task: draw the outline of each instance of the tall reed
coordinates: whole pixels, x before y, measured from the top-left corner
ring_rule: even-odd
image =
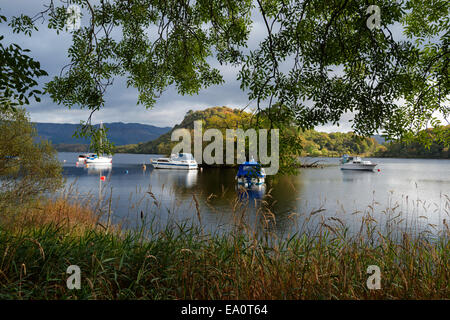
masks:
[[[37,215],[35,219],[23,218],[23,224],[0,224],[0,299],[446,299],[450,297],[449,272],[450,250],[448,239],[450,232],[445,219],[443,231],[433,238],[421,233],[412,236],[403,230],[393,233],[394,219],[390,230],[378,228],[370,210],[363,212],[359,233],[350,234],[344,221],[338,217],[319,217],[317,211],[304,215],[304,230],[282,237],[275,232],[276,216],[263,201],[250,219],[248,212],[249,204],[238,198],[233,202],[233,226],[231,230],[217,232],[205,230],[201,212],[202,204],[196,196],[192,197],[192,219],[167,219],[164,224],[158,221],[156,208],[162,204],[151,191],[146,196],[153,201],[150,212],[139,211],[140,224],[134,229],[106,229],[93,211],[87,212],[85,207],[72,203],[67,199],[58,199],[48,202],[45,218]],[[81,268],[82,285],[80,290],[69,290],[66,285],[67,267],[74,264]],[[381,290],[372,290],[366,286],[368,265],[377,265],[381,270]]]

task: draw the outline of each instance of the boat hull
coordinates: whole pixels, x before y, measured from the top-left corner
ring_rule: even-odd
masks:
[[[101,158],[89,159],[90,158],[86,159],[86,163],[89,164],[110,164],[112,163],[112,159],[110,158]]]
[[[341,165],[341,170],[348,170],[365,171],[372,171],[375,169],[376,165],[377,164],[347,164],[342,166]]]
[[[163,163],[158,163],[153,162],[152,164],[155,169],[166,169],[185,170],[196,170],[198,169],[198,165],[196,164],[183,164]]]
[[[251,179],[244,177],[238,177],[237,180],[238,185],[242,185],[249,186],[254,185],[259,186],[257,185],[262,185],[265,183],[265,179],[261,177],[259,178],[251,178]]]

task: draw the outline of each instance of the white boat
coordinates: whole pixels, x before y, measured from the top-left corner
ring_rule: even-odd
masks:
[[[112,164],[112,157],[110,156],[102,156],[94,155],[87,158],[86,159],[86,164]]]
[[[155,160],[151,158],[151,163],[154,168],[161,169],[175,169],[190,170],[194,170],[198,169],[198,165],[195,159],[192,154],[188,153],[180,153],[178,154],[173,154],[168,158],[159,158]]]
[[[92,155],[86,158],[86,164],[112,164],[112,156],[106,156],[102,155],[92,154]],[[103,124],[104,123],[100,122],[100,129],[103,129]],[[100,146],[102,145],[102,141],[100,136]]]
[[[341,165],[341,170],[352,170],[369,171],[373,171],[375,168],[377,164],[373,163],[370,161],[364,161],[359,157],[351,157],[347,155],[344,155],[341,160],[342,166]]]

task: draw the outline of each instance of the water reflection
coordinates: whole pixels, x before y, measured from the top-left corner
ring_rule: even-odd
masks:
[[[99,174],[105,175],[111,173],[112,169],[112,164],[108,163],[110,164],[105,163],[107,164],[88,164],[84,165],[85,170],[87,171],[88,175]]]
[[[263,183],[263,185],[253,185],[250,187],[245,187],[237,185],[236,188],[237,193],[240,200],[246,200],[250,201],[255,200],[259,200],[263,199],[265,194],[266,187]]]
[[[374,170],[374,172],[368,171],[360,171],[354,170],[356,171],[346,170],[341,170],[342,174],[342,177],[343,181],[353,182],[358,181],[371,181],[373,177],[373,176],[377,174]]]
[[[150,174],[150,184],[153,185],[156,183],[159,185],[184,187],[185,188],[192,188],[197,184],[198,174],[198,170],[182,170],[160,169],[155,169],[152,167],[148,170]]]

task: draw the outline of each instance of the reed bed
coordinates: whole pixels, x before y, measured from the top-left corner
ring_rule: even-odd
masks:
[[[450,232],[446,220],[442,230],[435,238],[423,234],[412,236],[408,233],[384,233],[377,226],[370,211],[365,211],[361,219],[361,227],[358,233],[350,235],[344,222],[338,217],[322,219],[306,232],[299,232],[280,238],[273,230],[277,218],[263,202],[252,219],[246,217],[248,204],[237,198],[233,205],[233,228],[228,232],[208,232],[203,225],[200,200],[194,195],[192,201],[192,219],[169,220],[163,225],[159,224],[154,214],[139,212],[140,224],[133,230],[104,227],[105,211],[81,202],[74,203],[63,197],[49,200],[45,206],[45,218],[37,213],[14,223],[0,223],[0,299],[446,299],[450,298],[449,273],[450,250],[448,239]],[[69,290],[66,285],[67,269],[72,264],[81,268],[81,289]],[[367,267],[377,265],[381,271],[381,289],[375,290],[367,288]],[[154,193],[146,192],[156,208],[161,205]],[[318,212],[310,212],[304,221],[307,226]],[[102,219],[95,210],[101,210]]]
[[[10,232],[22,232],[23,230],[44,227],[51,224],[59,229],[63,229],[69,231],[73,234],[78,233],[83,233],[86,229],[90,229],[96,226],[98,219],[90,207],[79,203],[69,203],[64,199],[60,198],[51,201],[45,200],[34,201],[32,205],[28,205],[21,208],[20,213],[2,212],[0,220],[1,228]]]

